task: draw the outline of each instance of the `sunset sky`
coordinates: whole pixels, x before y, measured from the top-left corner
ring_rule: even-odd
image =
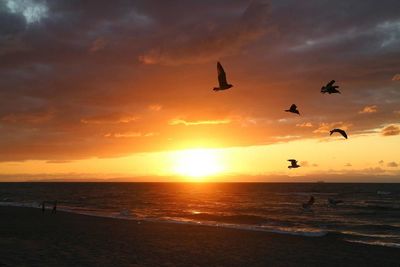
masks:
[[[130,178],[142,181],[316,181],[400,181],[400,0],[335,1],[321,0],[238,1],[232,0],[204,1],[142,1],[0,0],[0,181],[47,179]],[[211,89],[217,85],[216,61],[221,61],[234,88],[216,93]],[[320,94],[320,88],[332,79],[336,79],[341,94]],[[350,137],[346,140],[338,135],[329,136],[329,129],[344,128]],[[298,106],[301,116],[284,112],[293,102]],[[288,170],[289,158],[298,159],[301,168]]]

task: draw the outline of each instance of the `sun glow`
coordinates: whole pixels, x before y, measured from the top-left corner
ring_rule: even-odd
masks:
[[[174,172],[180,175],[189,177],[193,179],[198,181],[207,176],[216,175],[224,171],[223,165],[221,164],[220,159],[217,152],[212,150],[202,149],[195,149],[191,150],[188,150],[176,152],[174,156]]]

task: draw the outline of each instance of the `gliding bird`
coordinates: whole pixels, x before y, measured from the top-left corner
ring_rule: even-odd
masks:
[[[300,114],[299,110],[298,110],[296,105],[294,104],[292,104],[289,109],[285,110],[286,112],[295,113],[299,115],[300,115]]]
[[[334,129],[330,131],[330,135],[331,135],[336,132],[341,134],[341,135],[347,139],[348,137],[345,131],[341,129],[335,128],[337,129]]]
[[[340,87],[332,84],[336,83],[335,82],[335,80],[331,80],[333,81],[330,81],[327,85],[322,87],[321,89],[321,93],[326,93],[330,94],[335,93],[339,93],[340,95],[340,91],[336,89]]]
[[[297,160],[293,159],[289,159],[288,161],[291,162],[291,165],[287,167],[290,169],[293,168],[298,168],[301,166],[297,164]]]
[[[219,87],[214,87],[213,90],[215,91],[226,90],[234,86],[230,84],[229,85],[227,81],[225,72],[220,62],[217,62],[217,66],[218,76]]]

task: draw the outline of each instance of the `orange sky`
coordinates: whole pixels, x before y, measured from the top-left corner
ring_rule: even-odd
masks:
[[[179,175],[178,180],[201,180],[200,176],[216,175],[223,178],[210,177],[201,179],[245,181],[251,180],[290,181],[292,176],[311,181],[326,176],[337,182],[340,175],[351,181],[358,177],[378,181],[382,176],[400,181],[400,64],[397,60],[400,56],[400,17],[393,7],[397,2],[347,4],[311,2],[301,4],[296,1],[223,1],[211,4],[206,1],[176,1],[167,5],[156,1],[138,1],[130,4],[99,2],[82,5],[64,2],[6,0],[0,4],[0,101],[0,180],[82,177],[107,178],[111,177],[156,176],[169,177]],[[211,90],[217,85],[216,61],[221,61],[234,88],[216,93]],[[319,88],[334,78],[340,86],[341,95],[322,95]],[[349,140],[328,134],[333,127],[347,129]],[[287,170],[288,158],[297,158],[303,167],[295,170]],[[294,102],[300,109],[301,117],[283,112]],[[368,16],[373,10],[375,17]]]

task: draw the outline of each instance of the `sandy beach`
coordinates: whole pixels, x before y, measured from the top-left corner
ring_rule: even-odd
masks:
[[[307,237],[212,227],[166,223],[142,222],[96,217],[59,212],[55,216],[48,212],[43,215],[40,209],[8,207],[0,207],[0,266],[400,266],[400,249],[345,242],[334,236],[314,237]]]

